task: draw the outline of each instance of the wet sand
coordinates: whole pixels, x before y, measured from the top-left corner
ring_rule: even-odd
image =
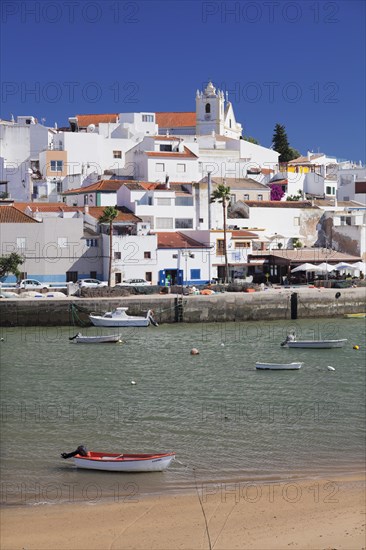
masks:
[[[200,487],[195,494],[146,498],[137,497],[132,501],[85,504],[71,504],[10,508],[3,508],[1,512],[1,549],[6,550],[20,549],[33,550],[117,550],[122,549],[187,550],[204,549],[227,550],[239,549],[282,550],[289,548],[320,550],[361,550],[366,548],[365,529],[365,503],[364,481],[358,478],[351,480],[312,480],[294,483],[279,483],[272,486],[258,484],[249,486],[238,483]]]

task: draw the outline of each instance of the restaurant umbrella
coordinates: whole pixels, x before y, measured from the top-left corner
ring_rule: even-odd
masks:
[[[315,265],[310,263],[304,263],[291,270],[291,273],[294,273],[302,271],[316,271],[318,270],[318,266]]]

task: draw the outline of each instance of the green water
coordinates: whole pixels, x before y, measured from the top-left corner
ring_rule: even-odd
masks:
[[[358,319],[318,320],[232,323],[196,325],[179,324],[135,329],[120,329],[124,340],[123,344],[89,345],[74,344],[68,340],[76,331],[67,327],[3,328],[1,344],[1,414],[2,504],[34,504],[82,500],[92,503],[107,498],[132,500],[141,494],[186,491],[210,480],[216,483],[293,480],[306,477],[331,479],[335,476],[361,471],[365,457],[365,322]],[[61,452],[73,450],[82,443],[92,450],[123,452],[176,451],[178,460],[165,472],[133,475],[78,470],[59,456]],[[280,344],[293,328],[301,338],[349,338],[345,348],[322,350],[280,348]],[[280,372],[255,370],[255,361],[291,362],[300,360],[305,363],[300,371]],[[97,334],[96,328],[82,329],[85,335]],[[98,333],[111,334],[119,329],[100,329]],[[200,355],[190,356],[190,349],[199,348]],[[334,373],[327,370],[328,364],[335,368]]]

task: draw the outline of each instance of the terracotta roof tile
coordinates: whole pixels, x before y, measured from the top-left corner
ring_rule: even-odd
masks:
[[[201,243],[190,237],[182,233],[178,232],[157,232],[158,248],[176,249],[209,248],[210,246],[209,244]]]
[[[77,211],[82,210],[82,207],[72,206],[68,206],[65,204],[60,202],[54,203],[49,203],[41,202],[43,203],[35,202],[15,202],[13,206],[19,210],[25,212],[28,206],[33,212],[39,211],[40,212],[73,212]]]
[[[243,230],[233,230],[232,232],[231,230],[232,238],[236,239],[239,238],[254,238],[252,239],[258,238],[258,235],[255,233],[249,231]]]
[[[118,122],[118,116],[117,112],[112,114],[96,114],[76,115],[78,123],[78,128],[86,128],[88,125],[93,124],[97,126],[101,123],[114,123]]]
[[[84,186],[79,188],[71,189],[62,193],[64,195],[80,194],[85,193],[90,193],[99,191],[108,192],[115,192],[123,185],[127,182],[129,182],[132,180],[114,180],[102,180],[88,186]]]
[[[0,206],[0,223],[38,223],[40,222],[27,215],[12,206]]]
[[[147,157],[155,157],[186,158],[199,158],[195,154],[186,147],[184,146],[184,153],[171,151],[167,152],[155,152],[157,151],[150,152],[146,152]]]
[[[140,217],[135,216],[127,207],[115,207],[118,211],[118,215],[115,219],[114,222],[129,222],[134,223],[142,221]],[[96,219],[103,215],[103,211],[105,210],[105,207],[89,207],[89,214]]]
[[[156,112],[156,121],[160,128],[167,128],[190,127],[196,127],[196,112]]]

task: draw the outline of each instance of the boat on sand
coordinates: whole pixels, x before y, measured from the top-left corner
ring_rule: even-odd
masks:
[[[78,468],[120,472],[160,472],[168,468],[175,458],[175,452],[159,453],[145,453],[133,454],[127,453],[125,454],[87,451],[84,446],[79,446],[73,453],[61,453],[62,458],[73,458],[74,463]]]

